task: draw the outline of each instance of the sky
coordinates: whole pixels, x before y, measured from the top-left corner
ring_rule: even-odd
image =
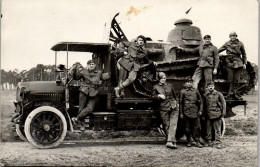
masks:
[[[238,35],[238,39],[244,43],[247,55],[249,61],[258,64],[258,0],[252,0],[163,0],[106,0],[79,0],[75,1],[67,0],[2,0],[1,39],[1,69],[7,70],[28,70],[38,64],[51,65],[55,63],[55,53],[49,49],[57,43],[66,41],[73,42],[103,42],[104,30],[104,26],[116,13],[121,12],[117,19],[126,36],[130,40],[141,34],[150,37],[154,40],[162,40],[166,41],[169,31],[175,27],[174,22],[181,18],[190,18],[193,22],[193,26],[197,26],[201,29],[202,35],[210,34],[212,38],[212,43],[219,48],[229,39],[229,32],[236,31]],[[79,54],[73,53],[69,59],[69,66],[79,60],[84,66],[87,60],[92,57],[88,54]],[[58,64],[62,63],[65,64],[65,53],[58,53]],[[187,16],[185,13],[191,6],[192,8]]]

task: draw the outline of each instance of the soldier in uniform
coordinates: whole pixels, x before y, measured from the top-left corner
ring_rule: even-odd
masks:
[[[193,81],[194,80],[190,79],[185,83],[185,88],[180,91],[180,117],[182,120],[185,116],[185,123],[186,127],[185,130],[187,138],[188,143],[187,144],[188,147],[191,147],[191,133],[196,143],[196,146],[200,148],[202,147],[199,141],[200,137],[200,122],[199,118],[202,114],[203,106],[201,95],[197,89],[193,88]]]
[[[99,91],[98,88],[102,83],[101,77],[102,73],[101,71],[96,69],[96,65],[94,61],[90,59],[87,63],[87,69],[82,68],[84,67],[79,67],[82,69],[79,69],[77,64],[74,64],[72,68],[70,69],[69,73],[74,79],[79,80],[81,81],[81,85],[79,89],[80,93],[79,94],[79,109],[77,117],[73,117],[72,120],[73,123],[83,122],[86,116],[88,116],[93,113],[92,112],[94,108],[96,103],[97,97]],[[80,130],[84,130],[84,126],[82,126]]]
[[[177,148],[176,142],[176,132],[178,120],[179,112],[179,108],[178,104],[176,100],[176,97],[174,89],[172,85],[166,82],[166,77],[165,73],[161,72],[160,72],[158,76],[159,78],[159,83],[153,86],[152,98],[159,101],[159,109],[162,120],[168,135],[166,146],[166,147],[171,148]]]
[[[220,143],[221,145],[221,118],[223,118],[225,116],[226,112],[226,103],[224,98],[221,92],[216,91],[215,88],[214,82],[209,82],[207,86],[208,90],[203,96],[203,102],[204,106],[203,119],[206,119],[206,138],[205,136],[207,143],[204,145],[207,146],[212,145],[212,127],[214,128],[215,134],[216,146],[217,148],[221,148]]]
[[[227,65],[226,67],[227,75],[227,79],[229,83],[229,88],[227,96],[227,98],[231,96],[232,93],[232,91],[235,97],[235,98],[240,99],[240,98],[236,93],[234,86],[238,86],[238,84],[241,72],[242,72],[242,69],[246,69],[247,59],[245,49],[243,43],[237,39],[237,33],[235,32],[231,32],[229,36],[230,37],[230,41],[227,41],[218,51],[219,53],[225,50],[226,50],[227,55],[226,60]],[[242,58],[241,56],[242,54]]]
[[[156,63],[149,60],[148,61],[147,55],[147,51],[144,45],[146,42],[146,40],[144,36],[140,35],[141,36],[138,36],[135,42],[128,47],[128,54],[126,54],[118,61],[119,67],[119,78],[118,87],[115,88],[115,93],[117,97],[120,97],[120,91],[125,87],[129,85],[136,79],[137,73],[141,67],[142,64],[152,64],[156,65]]]
[[[203,39],[204,39],[204,44],[200,45],[198,48],[192,49],[183,48],[179,47],[179,49],[183,51],[188,52],[194,53],[199,52],[200,55],[199,60],[197,64],[198,66],[196,69],[192,78],[194,82],[194,83],[193,87],[197,89],[198,87],[199,82],[201,79],[203,74],[205,78],[205,88],[207,84],[207,83],[211,82],[213,78],[213,76],[212,74],[216,75],[217,74],[217,70],[219,63],[219,56],[217,48],[211,42],[211,36],[209,35],[205,35]]]

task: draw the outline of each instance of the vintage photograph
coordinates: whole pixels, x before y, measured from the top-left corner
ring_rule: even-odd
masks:
[[[103,1],[79,0],[75,1],[67,0],[1,0],[1,68],[0,101],[0,166],[186,166],[257,166],[258,122],[258,28],[259,4],[258,0],[229,0],[225,1],[213,0],[168,0],[164,1],[152,0],[115,0]]]

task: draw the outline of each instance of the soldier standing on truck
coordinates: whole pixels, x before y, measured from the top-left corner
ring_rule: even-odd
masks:
[[[81,81],[81,85],[79,89],[80,93],[79,94],[79,109],[77,117],[73,117],[72,120],[73,124],[80,123],[80,126],[81,124],[80,130],[84,130],[85,129],[84,124],[85,117],[91,115],[96,103],[99,90],[98,88],[102,83],[101,77],[102,73],[101,71],[96,69],[96,65],[94,61],[90,59],[87,63],[87,69],[82,68],[80,71],[79,66],[78,64],[74,64],[70,70],[69,73],[74,79],[79,80]]]
[[[193,88],[193,81],[191,78],[187,80],[185,84],[185,88],[180,91],[180,117],[181,119],[185,118],[185,130],[188,143],[187,144],[188,147],[191,147],[191,136],[192,136],[196,143],[196,147],[202,148],[202,147],[199,141],[200,137],[200,122],[199,118],[202,114],[203,106],[201,95],[197,89]]]
[[[142,64],[152,64],[157,65],[157,63],[155,62],[150,61],[147,57],[147,51],[144,45],[146,42],[145,36],[141,35],[140,36],[139,35],[133,44],[131,44],[128,48],[128,54],[125,54],[118,62],[120,66],[119,69],[119,83],[118,87],[115,88],[115,93],[117,97],[120,97],[120,91],[125,87],[129,85],[136,79],[137,73],[141,67]]]
[[[192,78],[194,82],[193,88],[194,87],[196,90],[198,87],[199,82],[201,79],[203,74],[205,78],[205,88],[207,84],[213,80],[213,75],[215,75],[217,74],[217,70],[219,63],[219,56],[218,52],[217,47],[212,44],[211,41],[211,36],[209,35],[205,35],[203,39],[204,39],[204,44],[203,44],[198,47],[194,49],[190,49],[179,47],[179,49],[185,52],[189,52],[194,53],[199,52],[200,56],[197,64],[198,66],[196,69]]]
[[[176,100],[176,97],[174,89],[172,85],[172,84],[166,82],[166,77],[165,73],[161,72],[159,72],[158,76],[159,80],[159,84],[154,85],[152,94],[152,98],[159,101],[159,107],[158,109],[160,112],[161,117],[168,136],[167,139],[166,147],[176,149],[177,147],[176,142],[176,132],[178,120],[179,112],[179,106]]]
[[[216,148],[220,149],[221,147],[221,118],[225,118],[224,117],[226,113],[226,103],[224,98],[221,92],[216,91],[215,88],[214,82],[209,82],[207,86],[208,90],[203,96],[203,102],[204,106],[203,119],[206,119],[206,144],[203,145],[206,146],[212,146],[212,128],[214,128],[215,134],[215,140]]]
[[[237,33],[235,32],[231,32],[229,36],[230,37],[230,41],[227,41],[218,51],[219,53],[225,50],[226,50],[227,55],[226,58],[226,63],[227,79],[229,83],[229,89],[226,98],[229,98],[233,92],[234,97],[238,99],[240,99],[236,92],[236,89],[234,89],[234,85],[236,87],[240,86],[238,84],[242,70],[242,69],[246,69],[247,59],[245,49],[243,43],[237,39]],[[241,56],[242,54],[242,58]]]

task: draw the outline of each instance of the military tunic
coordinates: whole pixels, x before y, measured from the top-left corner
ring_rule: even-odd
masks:
[[[207,83],[211,82],[213,77],[213,69],[217,69],[219,64],[219,56],[217,48],[211,43],[207,44],[200,45],[198,48],[192,49],[184,49],[185,52],[190,52],[194,53],[199,52],[200,56],[197,64],[198,66],[196,69],[192,78],[194,82],[194,88],[198,88],[198,84],[202,77],[202,74],[204,74],[205,80],[206,81],[205,85],[207,85]]]
[[[79,89],[80,90],[79,97],[79,110],[77,118],[82,121],[87,116],[93,112],[97,100],[96,98],[98,94],[99,90],[99,83],[101,79],[102,72],[99,70],[92,70],[84,69],[81,71],[80,72],[76,69],[74,69],[72,68],[69,73],[75,78],[79,79],[81,81],[81,85]]]
[[[152,94],[153,99],[158,100],[159,102],[158,110],[160,111],[160,114],[164,125],[167,131],[168,135],[167,141],[172,142],[176,142],[176,132],[178,120],[179,110],[179,106],[176,100],[176,97],[174,89],[172,85],[165,82],[164,84],[159,83],[159,84],[154,85]],[[161,99],[157,96],[160,94],[161,94],[165,96],[165,99]]]
[[[122,85],[120,86],[126,87],[136,79],[137,73],[141,67],[142,64],[149,64],[153,63],[147,58],[147,51],[144,46],[138,46],[135,42],[128,47],[128,54],[123,56],[124,57],[120,58],[118,62],[121,67],[120,66],[119,73],[119,86]]]
[[[211,92],[209,91],[203,95],[203,99],[205,107],[204,108],[204,112],[203,114],[206,118],[206,138],[208,141],[212,139],[212,125],[215,131],[215,140],[219,142],[221,142],[221,138],[220,140],[221,134],[221,117],[224,117],[226,113],[226,103],[222,93],[219,92],[215,90]]]
[[[195,141],[199,141],[200,135],[200,129],[199,112],[202,112],[203,108],[203,105],[201,96],[198,90],[191,87],[191,88],[186,87],[186,88],[181,90],[180,95],[180,113],[185,116],[185,124],[186,126],[185,131],[187,138],[188,141],[192,140],[191,139],[191,135],[192,135]]]
[[[219,53],[225,50],[226,50],[227,55],[225,60],[226,60],[227,79],[229,83],[234,83],[232,82],[238,83],[240,79],[240,75],[242,71],[242,68],[245,63],[246,66],[247,62],[247,59],[245,49],[243,43],[237,39],[234,41],[227,41],[218,51]],[[242,58],[241,56],[242,54]]]

